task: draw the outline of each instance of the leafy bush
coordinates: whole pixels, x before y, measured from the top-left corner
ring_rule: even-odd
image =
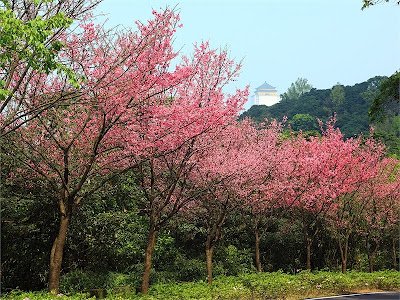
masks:
[[[80,270],[76,270],[68,273],[61,278],[60,289],[63,293],[74,294],[72,293],[87,292],[91,290],[99,288],[106,289],[112,292],[116,293],[121,292],[125,293],[126,291],[135,292],[138,286],[140,281],[140,277],[135,273],[124,274],[122,273],[110,272],[106,274],[100,274],[88,271],[86,272]]]
[[[353,291],[373,289],[396,290],[400,289],[400,272],[394,271],[385,271],[372,273],[350,272],[346,274],[330,272],[313,272],[304,271],[296,275],[291,275],[280,272],[244,274],[236,277],[230,276],[220,276],[215,279],[213,285],[209,286],[204,282],[177,284],[170,284],[154,285],[150,290],[149,296],[153,299],[265,299],[285,299],[286,297],[301,298],[322,295],[330,295]]]
[[[104,285],[111,289],[106,299],[120,300],[125,299],[225,299],[294,299],[318,296],[340,294],[344,292],[351,292],[361,290],[400,290],[400,271],[384,271],[372,273],[354,272],[349,272],[345,274],[332,272],[312,272],[304,271],[295,276],[281,272],[243,274],[239,276],[217,276],[211,286],[204,281],[181,283],[154,284],[150,289],[149,294],[144,296],[136,293],[128,288],[122,290],[117,287],[129,287],[134,277],[131,275],[112,273],[102,277],[105,281]],[[53,297],[46,293],[23,293],[18,290],[4,296],[4,299],[14,299],[21,300],[26,298],[42,300],[55,299],[86,299],[87,295],[83,294],[75,294],[70,297],[63,296],[59,297]],[[63,282],[73,283],[80,279],[78,283],[82,286],[89,283],[84,281],[95,274],[86,274],[82,272],[75,272],[67,277],[68,282],[64,275]]]
[[[177,281],[189,281],[200,280],[206,278],[206,269],[204,260],[196,259],[189,259],[181,254],[176,257],[174,264],[175,268],[178,272],[177,273]]]
[[[90,299],[86,293],[78,293],[71,295],[66,295],[60,294],[56,296],[52,295],[47,292],[23,292],[19,290],[15,290],[10,293],[3,295],[2,294],[2,299],[19,300],[24,300],[28,299],[33,300],[55,300],[53,299],[62,300],[79,300]]]
[[[234,245],[230,245],[224,249],[224,255],[222,258],[222,263],[226,273],[226,275],[235,275],[252,272],[254,269],[252,261],[252,254],[250,249],[240,250],[233,246]]]
[[[134,275],[132,274],[126,274],[110,272],[107,277],[106,287],[110,289],[113,289],[119,287],[126,286],[130,286],[134,287],[136,285],[137,281]]]
[[[60,283],[60,290],[64,293],[76,293],[84,291],[89,291],[90,289],[101,288],[105,288],[107,280],[107,275],[102,274],[98,274],[90,271],[86,272],[80,270],[76,270],[68,273],[62,276]]]

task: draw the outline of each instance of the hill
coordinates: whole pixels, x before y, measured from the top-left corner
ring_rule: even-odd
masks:
[[[370,122],[368,112],[374,99],[378,93],[380,84],[387,77],[377,76],[364,82],[356,84],[352,86],[345,86],[338,84],[330,89],[312,89],[308,92],[302,95],[297,99],[285,99],[274,105],[268,107],[264,105],[254,105],[247,111],[242,114],[240,118],[249,117],[257,122],[263,121],[266,119],[276,119],[281,120],[286,116],[290,125],[295,130],[311,131],[318,130],[318,119],[324,121],[331,117],[335,112],[337,116],[337,125],[347,137],[355,136],[361,134],[369,132]]]

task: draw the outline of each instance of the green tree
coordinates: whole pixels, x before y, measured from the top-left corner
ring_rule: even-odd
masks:
[[[400,158],[400,116],[389,116],[381,121],[374,124],[374,137],[380,139],[386,146],[389,153],[390,154],[399,158]]]
[[[372,124],[375,129],[374,136],[382,140],[388,148],[388,152],[393,155],[400,157],[400,79],[400,72],[396,72],[381,83],[379,90],[370,107],[369,114]]]
[[[363,9],[364,9],[379,3],[385,2],[387,3],[392,1],[388,0],[363,0],[362,3],[363,3],[362,8]],[[394,2],[393,0],[392,2],[398,4],[396,5],[400,5],[400,0],[395,0]]]
[[[372,121],[381,120],[385,118],[389,114],[393,114],[400,115],[400,72],[396,72],[381,83],[378,94],[374,100],[369,110],[369,114]]]
[[[53,72],[63,73],[77,87],[78,81],[74,74],[62,61],[59,54],[63,47],[62,37],[73,21],[80,18],[102,0],[0,0],[0,126],[0,136],[7,134],[36,116],[41,112],[55,104],[54,98],[34,105],[29,97],[29,91],[35,88],[31,86],[37,74],[49,74]]]
[[[298,78],[295,82],[291,84],[291,85],[288,89],[282,96],[282,100],[286,101],[291,100],[295,100],[299,99],[300,96],[308,92],[313,88],[311,84],[309,84],[307,79],[303,78]]]
[[[298,131],[302,130],[303,131],[309,131],[318,130],[318,125],[316,117],[311,116],[313,115],[307,114],[297,114],[293,116],[293,117],[289,122],[292,127],[293,130]]]
[[[330,98],[332,102],[333,106],[333,112],[337,112],[340,106],[344,103],[345,99],[345,93],[344,86],[339,83],[337,83],[332,89],[331,91]]]

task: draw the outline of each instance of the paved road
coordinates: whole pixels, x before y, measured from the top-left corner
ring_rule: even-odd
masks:
[[[342,300],[400,300],[400,293],[398,292],[385,292],[383,293],[376,293],[356,294],[346,295],[329,297],[313,298],[309,298],[309,300],[325,299]]]

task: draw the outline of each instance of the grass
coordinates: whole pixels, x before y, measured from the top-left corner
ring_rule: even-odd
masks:
[[[156,284],[151,287],[148,295],[141,295],[128,291],[132,289],[118,287],[108,290],[107,299],[121,300],[126,299],[151,300],[156,299],[240,299],[285,299],[289,300],[296,299],[303,299],[308,297],[325,296],[345,293],[390,290],[400,290],[400,271],[383,271],[371,273],[355,272],[349,272],[345,274],[332,272],[324,272],[302,272],[296,275],[291,275],[280,272],[252,274],[246,274],[239,276],[227,276],[217,277],[211,286],[204,282]],[[14,291],[6,295],[2,295],[2,299],[30,300],[71,299],[88,299],[88,294],[82,293],[78,294],[53,296],[45,292],[35,292],[29,293],[18,291]]]

